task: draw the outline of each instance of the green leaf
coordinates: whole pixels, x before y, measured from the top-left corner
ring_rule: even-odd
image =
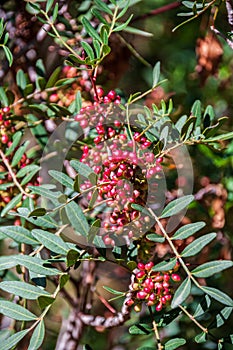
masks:
[[[159,80],[160,74],[160,62],[157,62],[154,67],[153,70],[152,76],[153,78],[153,82],[152,87],[155,87],[157,84]]]
[[[8,256],[0,256],[0,271],[2,271],[16,266],[17,264],[17,263],[14,259],[16,255],[10,255]]]
[[[60,277],[59,281],[60,289],[61,289],[65,286],[68,281],[69,281],[70,277],[68,274],[62,274]]]
[[[12,302],[4,300],[0,300],[0,313],[10,318],[21,321],[32,321],[38,318],[37,317],[37,316],[32,313],[28,310],[21,306]]]
[[[215,238],[216,238],[216,233],[210,233],[205,235],[204,235],[196,239],[187,246],[186,247],[182,252],[181,255],[183,257],[188,257],[196,255],[198,253],[208,244]]]
[[[182,338],[176,338],[172,339],[168,341],[164,344],[164,350],[172,350],[176,349],[181,346],[185,344],[186,342],[186,340]]]
[[[14,334],[8,338],[2,341],[1,344],[2,349],[7,350],[12,350],[19,341],[24,338],[26,334],[30,331],[30,329],[27,329],[20,331]]]
[[[146,215],[151,216],[151,213],[147,210],[148,209],[140,205],[136,204],[132,203],[134,204],[131,204],[131,207],[136,210],[140,212],[141,212]]]
[[[106,20],[99,11],[98,9],[94,8],[92,8],[91,11],[94,17],[96,17],[100,22],[101,23],[102,23],[106,25],[108,25],[108,22]],[[99,57],[98,55],[97,57]]]
[[[45,321],[41,320],[36,327],[33,332],[31,338],[30,336],[30,341],[29,345],[28,350],[35,350],[39,349],[43,342],[45,335],[45,327],[44,322]]]
[[[102,42],[102,41],[99,35],[86,17],[83,17],[82,19],[82,23],[87,33],[93,38],[94,38],[99,41]]]
[[[2,46],[4,51],[10,67],[11,65],[12,67],[13,61],[13,56],[10,50],[7,46]]]
[[[208,311],[211,304],[211,300],[208,295],[204,295],[203,299],[201,301],[197,306],[194,314],[193,317],[196,318],[202,315],[207,311]]]
[[[117,24],[117,25],[113,30],[113,32],[118,32],[126,29],[131,20],[132,20],[133,14],[131,14],[129,18],[123,23],[121,24]]]
[[[141,30],[137,28],[129,26],[128,26],[122,30],[125,32],[130,33],[135,35],[139,35],[145,37],[153,37],[154,35],[155,34],[142,30]]]
[[[36,138],[40,145],[44,148],[48,141],[47,131],[41,123],[38,123],[39,119],[32,114],[28,114],[28,122],[31,129],[30,129],[32,133]],[[42,112],[40,110],[39,114],[41,115]],[[38,105],[37,106],[38,108]]]
[[[28,270],[41,275],[48,275],[46,276],[58,275],[61,273],[60,271],[54,268],[51,268],[45,267],[42,265],[46,262],[45,261],[37,257],[28,256],[22,255],[15,255],[14,257],[15,265],[21,265],[27,268]]]
[[[175,258],[173,258],[168,261],[163,261],[159,263],[152,267],[152,271],[168,271],[172,269],[173,269],[173,268],[176,264],[177,259]]]
[[[193,105],[191,109],[191,115],[196,117],[197,118],[196,120],[195,127],[201,126],[202,113],[201,108],[201,104],[200,100],[196,100]]]
[[[47,231],[42,230],[38,229],[34,229],[33,231],[32,229],[32,235],[41,243],[48,249],[54,252],[59,254],[66,255],[69,250],[69,246],[64,242],[62,238],[58,236]]]
[[[27,215],[29,216],[27,217],[35,217],[44,216],[46,213],[46,209],[44,208],[37,208],[35,209]]]
[[[109,14],[109,15],[113,15],[112,10],[101,0],[94,0],[95,5],[97,5],[97,8],[102,11]]]
[[[55,22],[58,14],[58,6],[59,6],[57,2],[54,7],[53,13],[52,16],[53,22]]]
[[[45,10],[47,14],[50,10],[53,4],[54,0],[48,0],[46,4],[46,9]]]
[[[27,78],[25,74],[22,69],[20,69],[17,71],[16,78],[16,82],[18,86],[23,92],[26,87],[27,83]]]
[[[98,197],[99,193],[97,188],[95,188],[92,195],[90,200],[88,204],[88,208],[93,208],[94,205]]]
[[[191,282],[189,277],[187,277],[180,285],[177,289],[174,295],[172,300],[171,307],[174,308],[180,305],[186,300],[189,295],[191,291]]]
[[[85,41],[81,41],[81,45],[85,51],[88,57],[92,60],[96,59],[95,58],[95,55],[93,50],[91,46],[86,42]]]
[[[70,223],[75,230],[77,232],[83,236],[88,236],[89,228],[89,226],[86,218],[82,210],[78,204],[73,201],[72,201],[65,206],[65,210]]]
[[[27,220],[28,221],[34,224],[39,227],[50,228],[57,228],[58,226],[54,219],[52,219],[49,215],[45,215],[42,217],[37,216],[35,217],[29,217],[27,216],[31,214],[27,208],[25,208],[22,207],[18,209],[18,213],[17,214],[21,216]],[[38,208],[39,210],[44,209],[42,208]]]
[[[66,187],[73,189],[73,187],[74,181],[67,175],[61,172],[54,170],[49,170],[49,175],[53,177],[56,180]]]
[[[196,336],[195,337],[195,342],[197,343],[201,343],[205,342],[207,338],[207,334],[204,332],[201,333]]]
[[[160,217],[160,218],[164,218],[169,217],[175,215],[185,208],[194,200],[194,196],[192,195],[187,195],[174,200],[169,203],[164,209]]]
[[[45,88],[47,89],[53,87],[57,81],[60,75],[61,69],[61,67],[57,67],[50,76],[47,83],[46,84]]]
[[[74,113],[79,113],[79,112],[82,107],[82,98],[81,93],[82,92],[78,91],[75,96],[75,108]]]
[[[153,233],[151,234],[147,234],[146,237],[147,239],[153,242],[156,242],[161,243],[165,241],[165,238],[163,236]]]
[[[17,178],[20,178],[31,172],[38,171],[42,168],[40,167],[39,166],[34,164],[29,164],[31,165],[27,165],[19,170],[16,175]]]
[[[74,265],[77,261],[80,255],[81,254],[77,251],[73,249],[72,249],[68,251],[66,259],[66,263],[67,267],[70,267]]]
[[[22,198],[22,193],[20,193],[14,197],[3,209],[1,212],[1,217],[4,217],[8,212],[10,210],[16,207],[17,204],[19,204]]]
[[[45,187],[41,185],[39,186],[28,186],[28,187],[32,192],[33,193],[40,195],[43,197],[50,199],[53,202],[57,202],[58,197],[62,194],[60,191],[54,192]]]
[[[104,289],[111,293],[115,295],[122,295],[122,296],[126,294],[123,292],[118,291],[111,288],[107,286],[103,286]]]
[[[29,141],[25,141],[24,144],[21,145],[16,151],[14,155],[11,163],[11,167],[15,167],[20,161],[22,157],[25,152],[28,145],[29,145],[30,141],[28,140]]]
[[[214,299],[223,304],[229,306],[233,307],[233,301],[228,295],[217,289],[210,287],[202,286],[201,289],[207,294]]]
[[[108,26],[104,25],[106,26],[102,26],[100,32],[101,41],[104,45],[108,45],[108,34],[109,30]]]
[[[4,87],[0,86],[0,94],[1,104],[2,102],[3,106],[7,106],[9,105],[8,100],[6,93],[3,88]]]
[[[96,219],[98,220],[95,220],[90,228],[88,235],[88,243],[92,243],[94,239],[98,233],[100,229],[101,225],[101,223],[100,219]]]
[[[184,226],[183,226],[177,230],[173,236],[171,238],[172,240],[179,239],[185,239],[189,237],[204,227],[207,224],[204,222],[198,222],[194,223],[188,224]]]
[[[84,177],[89,179],[93,185],[95,185],[97,180],[97,174],[93,172],[93,171],[90,167],[83,163],[76,160],[72,160],[71,159],[70,164],[80,175],[84,176]]]
[[[233,266],[233,262],[229,260],[215,260],[217,261],[213,261],[205,263],[192,270],[192,274],[196,277],[201,278],[206,278],[211,276]]]
[[[7,237],[9,237],[15,241],[21,243],[32,245],[38,244],[38,241],[32,237],[31,232],[25,228],[21,226],[3,226],[1,227],[0,228],[0,232],[4,234]]]
[[[152,329],[151,324],[147,324],[142,323],[134,325],[129,328],[129,333],[133,335],[147,335],[153,332],[153,327]]]
[[[216,315],[214,321],[212,321],[210,325],[209,324],[208,329],[218,328],[222,326],[226,323],[227,320],[230,316],[233,310],[233,308],[231,307],[225,307]]]
[[[52,304],[56,299],[54,297],[48,296],[40,296],[38,297],[38,301],[40,308],[43,310],[44,309],[48,306]]]
[[[21,297],[27,299],[33,300],[37,299],[40,295],[48,295],[50,294],[46,291],[36,286],[20,281],[4,281],[0,283],[0,289],[1,289],[7,292]]]

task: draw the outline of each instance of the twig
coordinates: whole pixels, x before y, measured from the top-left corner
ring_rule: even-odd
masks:
[[[0,151],[0,155],[3,161],[3,162],[5,165],[11,176],[14,183],[23,195],[27,196],[28,197],[33,198],[33,195],[30,194],[25,191],[20,184],[17,179],[14,172],[13,171],[7,159],[1,149]]]
[[[151,307],[150,306],[148,307],[152,321],[153,328],[157,344],[157,349],[159,350],[163,350],[164,347],[163,346],[161,343],[161,341],[157,325],[156,321],[154,319]]]
[[[155,9],[146,14],[144,14],[140,16],[138,16],[132,19],[131,23],[139,20],[143,20],[157,15],[171,10],[181,6],[182,5],[181,1],[176,1],[174,2],[169,4],[161,7],[157,9]]]
[[[204,333],[208,333],[208,329],[204,327],[196,320],[194,316],[189,313],[186,309],[186,308],[180,305],[179,304],[179,308],[194,322]]]

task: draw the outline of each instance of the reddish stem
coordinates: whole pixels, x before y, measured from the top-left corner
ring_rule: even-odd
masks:
[[[150,17],[155,16],[159,14],[163,13],[181,6],[182,5],[181,1],[176,1],[172,3],[161,7],[157,9],[153,10],[148,13],[144,14],[140,16],[138,16],[132,19],[131,23],[138,20],[142,20]]]

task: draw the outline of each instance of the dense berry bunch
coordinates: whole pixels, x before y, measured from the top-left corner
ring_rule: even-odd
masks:
[[[102,104],[96,103],[81,109],[79,114],[75,118],[84,130],[83,132],[88,144],[82,148],[82,152],[81,162],[89,166],[98,176],[98,197],[96,203],[100,203],[105,202],[105,210],[101,212],[102,232],[105,244],[115,245],[114,236],[124,235],[130,238],[139,236],[148,230],[151,226],[150,218],[142,214],[131,205],[136,204],[143,206],[156,202],[155,194],[158,186],[158,179],[161,175],[162,171],[161,163],[163,159],[160,157],[156,158],[151,149],[151,142],[135,128],[132,128],[131,135],[129,135],[129,126],[125,122],[126,118],[124,112],[118,106],[119,98],[113,90],[107,94],[108,100]],[[82,190],[86,190],[93,185],[88,181],[86,181],[81,186]],[[92,144],[90,144],[90,131],[93,135]],[[91,200],[92,192],[91,191],[86,199]],[[105,97],[101,97],[105,101]]]
[[[71,83],[68,87],[65,86],[60,88],[60,89],[55,92],[51,93],[49,97],[49,101],[52,103],[57,103],[58,105],[67,107],[75,100],[76,94],[78,91],[82,91],[82,93],[90,94],[91,89],[91,85],[88,74],[85,70],[83,71],[77,70],[77,68],[69,66],[65,66],[62,71],[61,74],[61,79],[71,79],[75,78],[75,81]],[[84,105],[88,105],[92,103],[84,100]],[[91,96],[86,96],[87,98]]]
[[[14,154],[11,154],[3,159],[0,159],[0,207],[3,208],[18,194],[21,193],[19,189],[15,184],[12,178],[12,174],[10,173],[6,163],[10,166]],[[16,131],[16,123],[12,117],[11,111],[9,107],[5,107],[0,110],[0,123],[1,133],[0,144],[1,150],[4,154],[12,144],[13,136]],[[12,172],[17,176],[18,171],[34,161],[24,153],[21,157],[18,163],[13,167],[11,167]],[[30,183],[25,184],[24,189],[26,194],[28,185],[38,185],[40,180],[39,178],[35,178],[37,179],[32,179]],[[22,200],[26,199],[26,195],[22,195]],[[20,146],[15,149],[16,152]]]
[[[154,262],[149,262],[145,264],[140,262],[137,266],[138,268],[132,288],[133,290],[133,296],[130,300],[126,301],[129,306],[135,304],[135,311],[139,311],[141,306],[142,302],[145,302],[147,306],[151,306],[156,305],[155,307],[156,311],[160,311],[170,303],[172,296],[173,291],[172,290],[171,282],[180,282],[180,277],[175,271],[179,268],[178,263],[173,270],[160,272],[153,271]]]

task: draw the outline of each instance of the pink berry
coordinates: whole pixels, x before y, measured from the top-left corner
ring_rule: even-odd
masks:
[[[7,135],[5,134],[3,134],[1,138],[2,143],[5,144],[7,143],[9,139]]]
[[[177,274],[172,274],[171,278],[172,278],[173,281],[178,282],[181,280],[180,276]]]
[[[143,271],[139,271],[136,275],[137,279],[141,279],[145,276],[145,272]]]
[[[107,96],[111,101],[115,100],[115,99],[117,95],[115,91],[114,90],[110,90],[107,95]]]
[[[145,269],[145,265],[142,263],[140,261],[137,265],[138,269],[143,270]]]
[[[97,90],[98,97],[103,97],[104,95],[104,91],[102,87],[98,87]]]
[[[143,291],[141,291],[137,293],[136,297],[139,299],[145,299],[147,295],[147,293]]]
[[[152,262],[150,262],[145,265],[145,269],[149,271],[150,269],[151,271],[151,269],[154,265],[154,263]]]

